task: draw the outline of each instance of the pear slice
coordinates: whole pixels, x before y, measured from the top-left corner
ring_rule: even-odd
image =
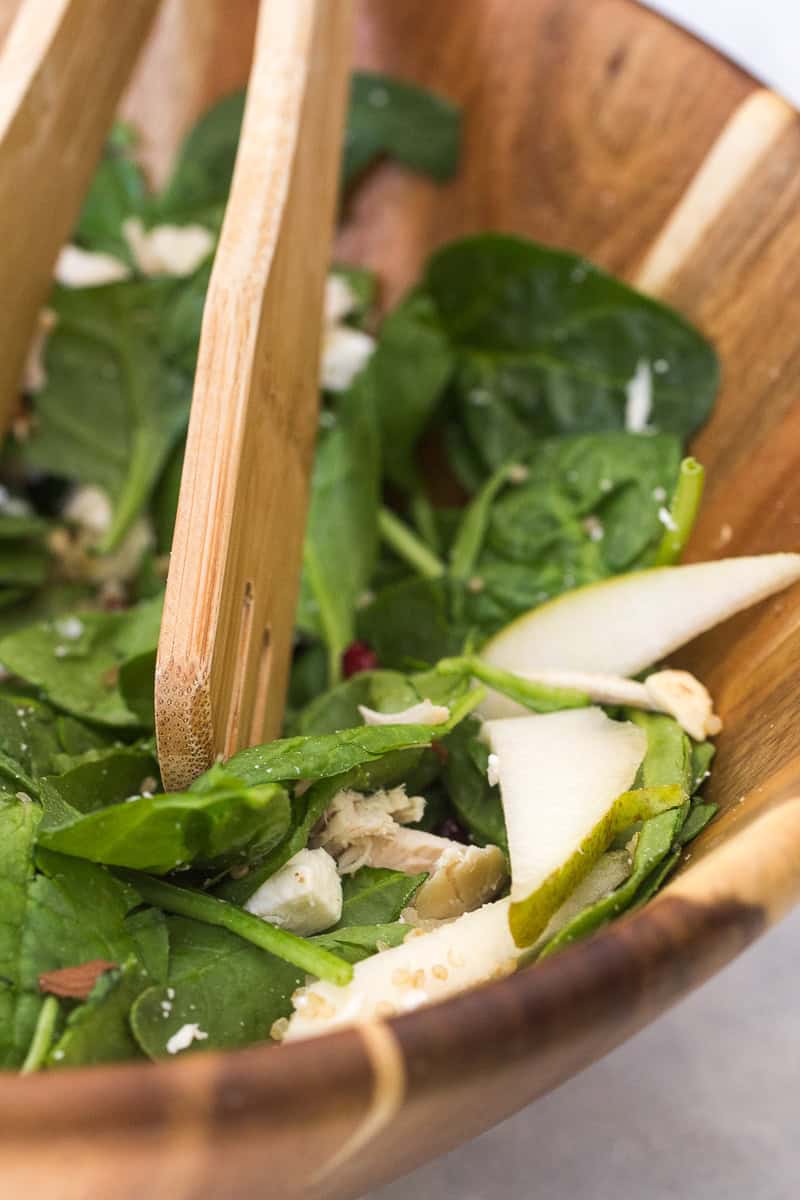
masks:
[[[613,721],[598,707],[486,722],[484,732],[494,754],[506,824],[511,868],[511,905],[508,917],[514,941],[521,947],[533,944],[556,912],[607,849],[617,832],[636,821],[680,804],[684,798],[680,787],[629,790],[648,747],[643,731],[631,723]]]
[[[355,964],[352,982],[342,988],[318,980],[294,995],[295,1009],[288,1026],[286,1040],[315,1036],[342,1026],[392,1016],[440,1000],[494,978],[501,978],[515,969],[520,952],[511,935],[509,924],[509,899],[502,899],[445,923],[430,932],[410,929],[406,942]]]
[[[568,592],[516,619],[487,643],[480,656],[490,664],[523,675],[545,671],[580,671],[630,676],[655,663],[702,632],[800,579],[800,554],[780,553],[672,567],[658,568],[623,575]],[[519,714],[526,711],[518,704],[492,691],[480,707],[482,715],[491,718]]]

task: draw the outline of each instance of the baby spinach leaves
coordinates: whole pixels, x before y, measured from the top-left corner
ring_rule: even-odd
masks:
[[[35,398],[36,426],[18,452],[28,466],[103,487],[114,501],[112,524],[104,540],[103,550],[113,549],[148,502],[170,452],[187,425],[194,359],[199,332],[198,313],[189,307],[177,308],[178,297],[189,286],[185,281],[162,277],[78,290],[56,289],[51,301],[58,320],[46,346],[47,384]],[[181,361],[179,347],[186,340],[192,345],[191,366]],[[183,312],[183,322],[176,325],[179,312]]]
[[[342,884],[343,894],[342,916],[334,931],[346,931],[349,926],[376,926],[396,922],[404,909],[411,904],[414,896],[426,878],[425,874],[409,875],[396,871],[378,868],[362,867],[353,874],[345,877]]]
[[[252,945],[228,930],[184,917],[170,917],[169,922],[171,956],[168,980],[144,990],[131,1009],[131,1026],[138,1045],[151,1059],[169,1055],[168,1042],[185,1024],[196,1025],[203,1037],[191,1043],[186,1052],[233,1048],[268,1039],[272,1022],[291,1013],[291,995],[305,981],[302,970]]]
[[[0,640],[0,659],[10,671],[39,688],[53,705],[85,720],[122,729],[135,729],[141,726],[140,718],[127,707],[118,685],[118,672],[123,663],[156,646],[160,624],[161,598],[157,597],[125,612],[87,612],[80,615],[76,625],[66,628],[59,620],[31,625]]]
[[[460,114],[458,109],[444,98],[405,82],[372,72],[356,72],[352,77],[341,184],[346,188],[381,155],[388,155],[415,170],[439,180],[446,180],[455,173],[460,147]]]
[[[460,413],[473,446],[489,471],[499,466],[532,437],[623,428],[625,423],[626,389],[642,360],[651,366],[652,403],[648,422],[653,429],[688,437],[707,418],[718,386],[718,366],[712,347],[675,312],[633,290],[578,256],[507,235],[483,234],[450,244],[435,254],[428,265],[421,289],[433,299],[443,328],[456,351],[458,362],[455,384]]]
[[[39,844],[82,859],[162,874],[191,864],[211,868],[236,859],[246,860],[266,853],[284,837],[291,819],[287,793],[274,783],[249,788],[235,778],[224,776],[209,790],[172,794],[139,795],[117,803],[68,811],[61,803],[56,811],[46,811],[39,837]],[[75,797],[79,802],[91,804],[90,797]]]

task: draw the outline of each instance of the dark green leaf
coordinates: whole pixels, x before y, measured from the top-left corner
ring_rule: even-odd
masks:
[[[378,868],[363,867],[351,875],[345,876],[342,882],[343,898],[342,915],[333,933],[351,926],[380,926],[398,921],[402,911],[411,903],[415,894],[426,878],[426,874],[409,875],[398,871]]]
[[[380,156],[388,155],[415,170],[444,181],[454,174],[457,165],[460,145],[460,111],[444,98],[410,84],[373,72],[356,72],[352,77],[342,175],[343,186],[348,187],[362,171]]]
[[[444,766],[444,774],[452,806],[460,822],[478,844],[495,844],[505,849],[507,845],[505,824],[499,788],[490,786],[487,777],[488,748],[479,740],[480,723],[470,718],[457,728],[443,741],[447,756]]]
[[[377,953],[381,949],[400,945],[409,934],[410,928],[407,924],[396,922],[390,924],[341,927],[334,931],[315,936],[311,939],[314,943],[336,954],[347,961],[354,964]]]
[[[716,814],[719,806],[714,802],[695,804],[687,817],[679,836],[680,845],[685,845],[697,837]]]
[[[198,222],[215,229],[220,224],[231,183],[244,107],[244,93],[238,92],[221,99],[201,117],[184,141],[166,188],[152,206],[151,223],[168,221],[180,224]]]
[[[303,630],[322,636],[329,650],[329,683],[339,680],[341,655],[355,635],[356,604],[367,586],[374,566],[378,547],[379,449],[375,418],[371,403],[356,383],[350,393],[341,397],[333,427],[323,432],[317,450],[312,479],[311,502],[305,541],[303,574],[298,623]]]
[[[207,867],[218,866],[230,860],[263,854],[280,842],[289,827],[290,811],[286,791],[274,784],[248,788],[231,778],[210,791],[141,796],[71,817],[62,810],[43,825],[39,835],[40,843],[61,853],[113,865],[160,874],[191,864]]]
[[[205,1037],[192,1042],[186,1052],[233,1048],[268,1039],[274,1021],[289,1014],[292,1008],[291,995],[305,981],[303,972],[226,930],[181,917],[172,917],[169,922],[172,953],[167,984],[150,988],[139,997],[131,1011],[131,1025],[139,1045],[152,1059],[168,1055],[167,1042],[185,1025],[197,1025]]]
[[[112,613],[87,612],[80,615],[82,630],[79,637],[68,640],[59,629],[59,622],[48,622],[32,625],[0,640],[0,659],[10,671],[40,688],[54,705],[76,715],[101,724],[118,727],[138,727],[141,721],[126,705],[118,686],[117,671],[125,661],[156,646],[160,624],[161,602],[160,596],[126,612]]]
[[[32,436],[19,447],[26,465],[105,488],[113,500],[113,521],[102,548],[113,549],[148,502],[169,455],[186,426],[192,389],[192,371],[176,361],[177,349],[166,343],[175,337],[175,309],[180,293],[191,286],[191,282],[162,277],[78,290],[56,289],[51,302],[59,320],[48,340],[46,354],[48,382],[35,399],[36,422]],[[195,349],[197,333],[193,326],[190,334]]]
[[[87,1000],[74,1009],[68,1018],[65,1029],[50,1053],[49,1065],[53,1067],[72,1067],[127,1060],[140,1056],[139,1048],[131,1032],[129,1016],[133,1003],[153,982],[137,957],[130,957],[121,967],[103,974],[96,984]]]
[[[675,312],[636,292],[575,255],[507,235],[483,234],[452,243],[433,255],[422,287],[434,299],[442,325],[460,358],[456,380],[462,415],[474,446],[489,471],[501,465],[533,436],[606,430],[624,427],[627,386],[642,360],[652,367],[651,428],[687,437],[707,419],[718,385],[718,365],[712,347]]]

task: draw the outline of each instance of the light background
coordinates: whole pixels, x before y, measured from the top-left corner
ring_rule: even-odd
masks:
[[[455,1152],[370,1195],[369,1200],[797,1200],[800,1192],[800,910],[714,980],[636,1038],[543,1100]],[[675,17],[720,47],[800,106],[800,0],[652,0],[650,6]]]

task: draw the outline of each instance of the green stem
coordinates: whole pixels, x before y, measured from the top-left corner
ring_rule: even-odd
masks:
[[[704,481],[704,467],[695,459],[689,456],[681,462],[678,480],[669,511],[669,525],[657,549],[654,561],[654,566],[664,566],[673,564],[678,561],[693,529],[702,497]]]
[[[418,531],[432,552],[438,553],[440,549],[440,538],[436,523],[435,511],[433,505],[419,486],[412,496],[410,502],[410,513]]]
[[[499,492],[506,482],[512,463],[505,463],[494,472],[466,507],[461,523],[450,552],[450,574],[454,579],[465,580],[471,576],[485,538],[493,502]]]
[[[134,871],[120,870],[116,873],[130,883],[145,901],[165,911],[224,928],[245,940],[310,974],[339,986],[347,984],[352,977],[352,966],[337,956],[290,932],[280,929],[232,904],[212,896],[182,888]]]
[[[380,535],[384,541],[396,554],[410,565],[424,578],[433,579],[441,577],[444,573],[444,565],[441,561],[409,527],[387,508],[383,507],[379,510],[378,519]]]
[[[51,1045],[59,1013],[59,1006],[58,999],[53,995],[48,995],[43,1001],[28,1052],[20,1069],[20,1074],[28,1074],[37,1071],[43,1065]]]
[[[469,656],[441,660],[436,669],[446,674],[460,674],[469,675],[532,711],[542,713],[587,706],[593,703],[588,695],[576,689],[560,687],[539,683],[493,666],[476,657]]]

